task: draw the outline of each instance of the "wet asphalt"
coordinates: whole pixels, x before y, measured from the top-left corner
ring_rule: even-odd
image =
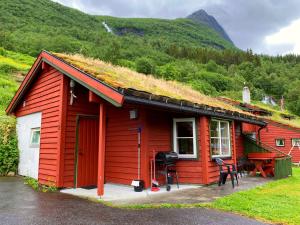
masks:
[[[99,203],[91,202],[87,200],[75,197],[70,195],[59,193],[46,193],[36,192],[26,185],[23,184],[23,179],[19,177],[0,177],[0,224],[19,225],[39,224],[43,225],[48,224],[109,224],[124,225],[128,224],[137,225],[155,225],[159,224],[174,225],[180,224],[223,225],[258,225],[265,224],[260,222],[233,214],[221,212],[214,210],[201,208],[187,209],[153,209],[135,210],[112,208]]]

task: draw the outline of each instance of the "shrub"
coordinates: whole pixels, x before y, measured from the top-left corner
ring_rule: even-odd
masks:
[[[0,55],[5,56],[6,56],[6,52],[4,48],[2,47],[0,47]]]
[[[212,72],[217,72],[218,66],[215,61],[211,60],[209,60],[209,61],[206,65],[206,67],[207,71]]]
[[[13,172],[17,172],[18,160],[18,154],[17,139],[15,127],[15,119],[6,117],[7,116],[3,116],[1,117],[0,118],[0,175],[5,175],[9,172],[11,171]]]
[[[144,57],[137,59],[136,62],[136,68],[137,72],[143,73],[146,74],[153,74],[155,71],[155,66],[151,59]]]

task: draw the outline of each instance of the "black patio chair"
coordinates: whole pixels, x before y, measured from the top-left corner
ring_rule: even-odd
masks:
[[[249,162],[246,157],[240,157],[239,159],[238,157],[237,164],[237,173],[240,174],[240,177],[244,176],[243,175],[246,171],[249,164]]]
[[[218,184],[220,187],[222,183],[224,185],[226,182],[227,176],[230,175],[233,189],[234,187],[234,177],[236,180],[238,186],[238,181],[237,172],[236,168],[234,164],[226,164],[222,159],[218,158],[214,159],[219,167],[219,171],[220,171]],[[224,169],[225,168],[227,169]]]

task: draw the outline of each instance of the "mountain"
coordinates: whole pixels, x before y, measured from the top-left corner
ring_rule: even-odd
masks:
[[[22,74],[6,64],[11,62],[11,58],[15,57],[19,61],[26,57],[22,53],[35,57],[43,49],[56,52],[79,53],[92,58],[97,58],[147,74],[168,80],[174,80],[184,83],[192,88],[205,94],[216,96],[225,96],[239,99],[245,82],[251,90],[251,99],[260,101],[262,96],[267,95],[280,99],[284,95],[287,109],[300,115],[300,96],[299,92],[300,56],[290,55],[282,57],[272,57],[255,55],[251,50],[245,52],[237,48],[229,41],[223,38],[216,30],[217,22],[203,12],[195,13],[192,20],[187,18],[170,20],[165,19],[123,18],[89,15],[79,11],[48,0],[0,0],[0,111],[7,103],[22,77]],[[202,19],[203,15],[211,19],[209,23]],[[195,22],[196,14],[201,15]],[[25,65],[31,65],[26,61]],[[7,86],[11,90],[5,90]]]
[[[152,55],[161,54],[157,49],[163,46],[165,48],[173,44],[179,46],[202,47],[210,47],[218,49],[231,49],[235,47],[228,41],[219,36],[217,32],[204,24],[197,23],[188,19],[178,19],[172,20],[144,18],[118,18],[114,17],[89,15],[79,11],[48,0],[0,0],[0,45],[7,49],[32,55],[37,55],[41,49],[60,52],[80,52],[87,55],[104,59],[110,48],[118,48],[121,54],[126,58],[139,56],[152,53]],[[108,33],[107,25],[113,31]]]
[[[197,11],[186,17],[198,23],[204,24],[216,31],[222,37],[226,40],[233,44],[233,42],[230,38],[229,36],[223,28],[214,17],[208,14],[207,13],[205,10],[201,9]]]

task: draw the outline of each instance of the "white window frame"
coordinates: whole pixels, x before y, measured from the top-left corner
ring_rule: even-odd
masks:
[[[285,145],[285,139],[283,138],[277,138],[276,137],[275,142],[276,147],[284,147]],[[283,141],[283,145],[280,145],[278,141],[279,141],[282,140]]]
[[[173,142],[174,152],[176,152],[177,153],[179,158],[188,159],[193,159],[197,158],[197,140],[196,125],[195,118],[174,118],[173,121]],[[179,154],[178,144],[177,139],[179,138],[193,138],[193,154]],[[193,130],[193,137],[178,137],[177,134],[177,122],[192,122]]]
[[[31,128],[30,141],[30,147],[34,147],[33,148],[41,146],[40,145],[40,135],[41,137],[40,127],[36,127],[38,128]],[[34,133],[36,132],[39,131],[40,133],[39,140],[38,138],[38,143],[34,143],[32,142],[33,140]]]
[[[218,137],[211,137],[211,130],[209,130],[210,136],[210,147],[211,145],[211,140],[214,139],[219,139],[219,147],[221,154],[222,152],[222,139],[220,126],[221,122],[227,123],[228,125],[228,130],[229,138],[228,136],[229,150],[229,154],[225,155],[226,154],[213,155],[211,149],[211,157],[214,158],[220,158],[231,157],[232,155],[231,137],[231,129],[230,122],[225,120],[213,119],[212,118],[211,122],[216,121],[214,122],[218,122],[218,130],[219,132]]]
[[[293,138],[292,137],[291,142],[292,147],[300,147],[300,144],[296,145],[294,145],[294,142],[295,140],[300,141],[300,138]]]

